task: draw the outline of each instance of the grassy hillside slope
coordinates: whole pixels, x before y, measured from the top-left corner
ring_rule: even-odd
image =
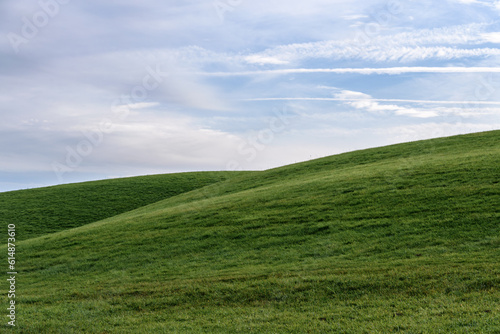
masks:
[[[0,193],[0,221],[17,224],[19,239],[23,240],[42,235],[80,226],[125,212],[214,183],[222,181],[240,173],[222,172],[195,172],[134,177],[88,182],[25,190]]]
[[[100,221],[19,243],[18,330],[27,333],[448,333],[500,333],[500,250],[500,131],[418,142],[354,152],[232,178]]]

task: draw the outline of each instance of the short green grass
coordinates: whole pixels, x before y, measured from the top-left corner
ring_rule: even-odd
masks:
[[[500,333],[500,130],[482,133],[410,143],[348,153],[261,172],[231,174],[227,179],[102,220],[50,234],[40,226],[44,234],[18,243],[17,331],[27,333]]]
[[[80,226],[117,215],[155,202],[214,183],[223,181],[232,176],[240,174],[232,172],[194,172],[188,173],[167,174],[125,178],[70,184],[41,188],[0,193],[0,222],[17,223],[19,239],[23,240],[42,235]]]

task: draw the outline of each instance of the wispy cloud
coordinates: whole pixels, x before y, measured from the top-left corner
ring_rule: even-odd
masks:
[[[463,4],[467,5],[471,5],[476,4],[481,5],[492,8],[499,9],[500,7],[500,1],[496,0],[492,1],[484,0],[449,0],[449,1]]]
[[[111,119],[115,130],[104,135],[102,144],[95,148],[67,178],[84,180],[91,174],[91,178],[184,170],[223,169],[227,160],[239,159],[238,146],[250,132],[262,133],[276,109],[290,108],[299,122],[292,124],[252,162],[241,166],[248,169],[269,167],[311,158],[311,153],[322,155],[406,140],[398,134],[408,128],[413,139],[424,139],[443,127],[443,135],[492,127],[499,125],[500,40],[498,16],[500,1],[473,0],[420,1],[352,0],[289,0],[221,1],[229,6],[221,22],[213,1],[182,0],[107,1],[88,0],[84,2],[70,1],[46,24],[42,23],[48,1],[0,1],[0,71],[1,147],[0,172],[18,173],[17,180],[57,180],[50,165],[54,161],[64,161],[69,147],[76,151],[87,139],[86,132],[98,130],[102,120]],[[15,54],[8,33],[14,33],[26,39]],[[50,176],[32,176],[40,172]]]
[[[304,68],[286,69],[266,70],[231,72],[198,72],[194,74],[205,76],[217,76],[221,77],[230,76],[243,76],[266,75],[300,74],[323,73],[346,74],[352,73],[355,74],[371,75],[376,74],[398,75],[406,73],[500,73],[500,67],[457,67],[451,66],[449,67],[400,67],[378,68]]]
[[[380,62],[385,61],[394,61],[407,62],[432,59],[439,60],[459,59],[470,57],[486,57],[499,55],[499,50],[495,48],[483,47],[470,48],[470,46],[478,45],[490,42],[497,39],[497,33],[488,31],[490,24],[481,24],[475,23],[464,25],[431,29],[413,30],[409,32],[403,32],[392,35],[384,34],[379,34],[372,36],[368,36],[361,31],[347,39],[319,41],[319,42],[283,45],[265,50],[249,57],[280,59],[281,61],[300,62],[309,59],[319,59],[323,58],[332,60],[357,59]],[[468,46],[461,48],[456,46],[459,45]]]
[[[248,63],[253,64],[266,65],[264,64],[280,65],[287,64],[290,62],[283,60],[281,60],[277,58],[273,57],[269,57],[258,55],[249,55],[251,56],[247,56],[244,58]]]
[[[371,101],[382,102],[396,102],[407,103],[424,104],[428,104],[461,105],[465,104],[472,105],[500,105],[500,102],[496,101],[465,101],[430,100],[402,99],[388,99],[374,98],[370,97]],[[338,97],[334,98],[326,97],[284,97],[262,98],[257,98],[241,99],[241,101],[337,101],[335,102],[363,100],[363,98],[350,96],[352,97]]]
[[[487,32],[489,33],[484,33],[482,34],[482,38],[486,41],[492,43],[500,43],[500,32]]]
[[[393,115],[420,118],[429,118],[441,116],[447,117],[449,116],[468,117],[478,117],[486,115],[493,115],[500,114],[500,108],[493,106],[500,106],[500,102],[494,101],[462,101],[428,100],[402,99],[391,99],[375,98],[370,95],[361,92],[346,90],[339,90],[334,88],[334,97],[288,97],[266,98],[257,98],[245,99],[242,101],[292,101],[331,102],[340,103],[358,110],[364,111],[374,115],[385,116]]]
[[[420,109],[410,108],[393,104],[382,104],[374,100],[370,95],[354,91],[344,90],[335,94],[335,97],[341,100],[344,100],[346,104],[356,109],[366,111],[378,115],[387,115],[388,113],[392,113],[396,115],[401,115],[413,117],[424,118],[434,117],[438,116],[438,113],[434,111],[426,109]]]

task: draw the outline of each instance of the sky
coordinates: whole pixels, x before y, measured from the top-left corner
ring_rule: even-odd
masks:
[[[3,0],[0,4],[0,190],[5,191],[100,179],[176,172],[226,170],[262,170],[349,151],[423,139],[500,129],[500,1],[468,0],[419,1],[377,0],[348,1],[344,0],[163,0],[78,1],[74,0]]]

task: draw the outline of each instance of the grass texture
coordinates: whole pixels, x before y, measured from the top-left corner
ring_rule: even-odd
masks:
[[[104,181],[12,192],[0,194],[3,225],[15,223],[21,241],[17,242],[16,327],[4,330],[23,333],[500,333],[500,130],[408,143],[347,153],[260,172],[174,174]],[[7,254],[5,243],[1,249]]]

